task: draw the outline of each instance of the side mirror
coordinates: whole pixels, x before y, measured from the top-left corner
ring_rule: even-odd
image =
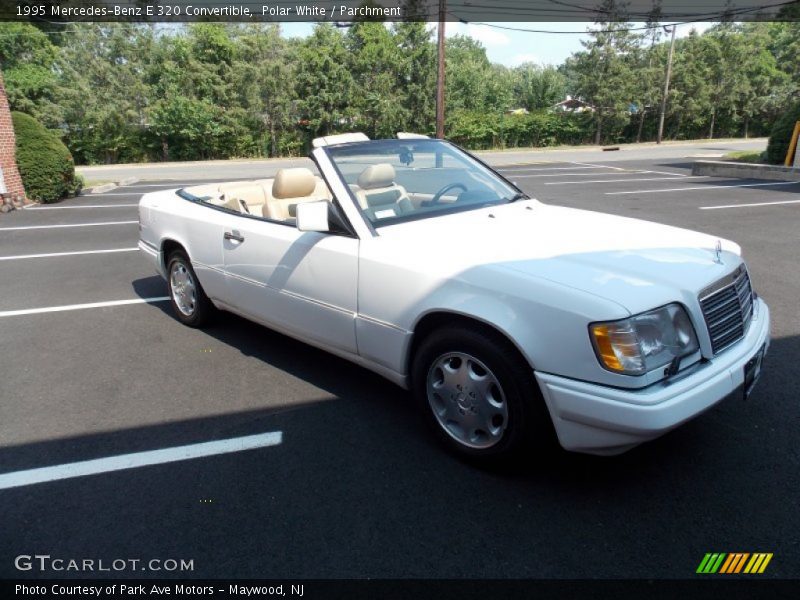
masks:
[[[320,201],[304,202],[296,204],[296,225],[298,230],[310,232],[329,232],[331,229],[329,215],[329,209],[330,203],[324,199]]]

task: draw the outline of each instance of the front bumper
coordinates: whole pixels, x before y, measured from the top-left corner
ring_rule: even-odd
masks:
[[[655,384],[640,390],[626,390],[574,380],[546,373],[535,372],[561,445],[568,450],[594,454],[609,455],[619,454],[641,443],[659,436],[705,411],[744,385],[744,366],[764,346],[765,352],[769,344],[770,315],[768,307],[761,299],[757,299],[755,315],[744,338],[712,359],[688,368],[686,374],[679,374],[667,382]]]

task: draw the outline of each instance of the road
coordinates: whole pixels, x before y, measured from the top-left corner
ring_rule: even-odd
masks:
[[[585,162],[594,161],[614,162],[635,159],[671,159],[696,157],[717,158],[728,152],[739,150],[761,151],[766,148],[767,141],[764,137],[747,140],[715,140],[688,142],[671,142],[658,146],[652,143],[621,145],[619,151],[603,151],[601,147],[548,148],[533,150],[488,151],[475,153],[483,160],[492,165],[504,165],[548,160]],[[77,167],[77,171],[85,177],[88,182],[114,182],[133,177],[143,180],[176,180],[257,178],[266,177],[265,173],[277,168],[309,165],[310,161],[305,158],[284,159],[212,161],[96,166]]]
[[[481,471],[445,454],[425,429],[406,393],[365,370],[229,314],[202,332],[179,325],[163,300],[167,287],[137,250],[136,201],[141,194],[166,185],[150,181],[45,207],[17,211],[0,218],[0,349],[1,356],[0,482],[26,470],[281,431],[281,442],[252,450],[0,489],[0,577],[75,576],[70,573],[15,570],[15,556],[38,553],[64,558],[193,560],[192,572],[123,570],[110,576],[322,578],[584,578],[691,578],[706,552],[770,552],[775,554],[763,578],[800,578],[799,450],[800,322],[798,318],[797,235],[800,216],[800,184],[691,177],[687,160],[598,154],[593,161],[557,159],[503,168],[504,173],[542,201],[687,226],[738,241],[748,261],[754,286],[772,308],[773,342],[762,379],[749,400],[733,397],[672,433],[616,458],[602,458],[555,452],[509,472]]]

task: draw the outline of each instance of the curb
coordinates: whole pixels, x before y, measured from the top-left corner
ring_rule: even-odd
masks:
[[[116,188],[118,184],[116,183],[108,183],[86,189],[89,194],[97,194],[107,192],[112,190]]]
[[[746,179],[756,179],[800,182],[800,169],[796,168],[777,165],[765,165],[746,163],[739,163],[724,161],[696,161],[692,166],[692,175],[723,177],[730,177]]]
[[[112,182],[92,187],[85,190],[88,194],[96,194],[108,192],[120,186],[127,186],[136,183],[140,180],[138,177],[128,177],[116,182]]]

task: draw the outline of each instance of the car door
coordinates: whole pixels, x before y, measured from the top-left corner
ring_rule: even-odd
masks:
[[[242,216],[235,219],[234,227],[224,229],[223,254],[226,277],[226,301],[234,308],[256,320],[288,333],[353,353],[357,352],[354,321],[357,308],[358,239],[350,236],[315,232],[301,232],[292,224]]]
[[[217,241],[222,239],[223,232],[236,219],[235,215],[226,211],[207,206],[202,203],[190,203],[184,206],[182,216],[185,227],[185,237],[188,242],[187,247],[193,267],[203,287],[204,292],[213,300],[224,300],[227,290],[224,268],[224,260],[221,244]],[[182,236],[176,236],[179,240]]]

